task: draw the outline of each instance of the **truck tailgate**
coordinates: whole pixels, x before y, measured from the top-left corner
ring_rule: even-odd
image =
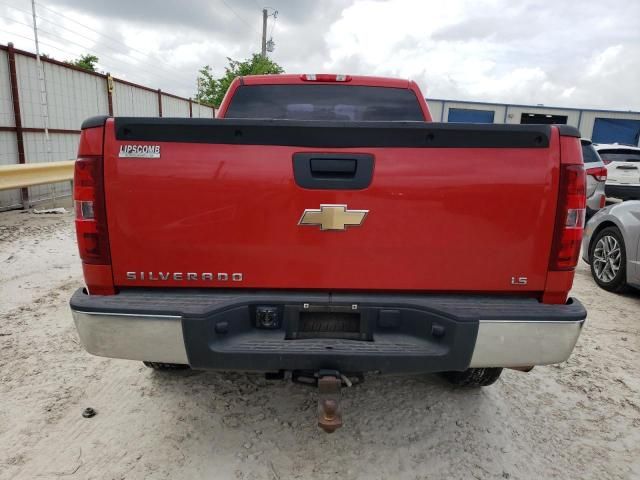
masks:
[[[548,126],[467,126],[451,124],[387,125],[295,125],[291,122],[160,120],[125,118],[107,121],[105,133],[105,190],[114,281],[117,286],[216,287],[288,289],[516,292],[544,290],[556,210],[560,155],[559,132]],[[300,187],[294,178],[293,155],[304,153],[367,154],[373,156],[373,175],[369,186],[361,189],[312,189]],[[304,211],[328,204],[345,205],[348,210],[368,210],[360,226],[351,226],[342,231],[298,224]],[[123,157],[118,153],[128,145],[159,146],[159,158]]]

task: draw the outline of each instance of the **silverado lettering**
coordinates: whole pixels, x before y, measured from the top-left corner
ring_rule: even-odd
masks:
[[[171,279],[177,281],[194,281],[198,280],[207,281],[229,281],[230,279],[235,282],[241,282],[243,279],[243,273],[233,273],[229,275],[228,273],[216,273],[206,272],[202,273],[188,272],[185,273],[181,272],[127,272],[126,275],[127,280],[145,280],[145,278],[150,281],[166,281]]]
[[[522,370],[565,361],[574,349],[587,314],[580,301],[569,297],[580,247],[585,213],[585,177],[579,131],[566,125],[463,124],[433,122],[424,97],[414,82],[396,79],[323,74],[250,76],[234,79],[214,119],[106,117],[88,119],[82,128],[74,188],[77,239],[86,285],[71,297],[71,308],[83,347],[95,355],[140,360],[154,369],[183,368],[266,372],[281,377],[289,370],[293,380],[319,386],[319,426],[330,432],[341,426],[338,391],[364,372],[441,374],[456,385],[482,387],[495,382],[504,367]],[[194,270],[193,265],[233,265],[239,274]],[[132,156],[157,158],[151,163],[126,160]]]

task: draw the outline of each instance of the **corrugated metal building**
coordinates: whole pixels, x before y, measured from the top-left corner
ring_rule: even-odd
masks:
[[[82,121],[90,116],[102,114],[129,116],[199,117],[212,118],[216,115],[213,107],[198,104],[191,99],[181,97],[99,73],[91,72],[48,58],[41,58],[46,86],[48,137],[45,133],[41,90],[36,59],[33,53],[17,50],[11,45],[0,45],[0,165],[71,160],[76,156]],[[19,189],[0,191],[0,210],[71,195],[70,182],[63,183],[35,186],[23,191]]]
[[[640,112],[591,109],[583,109],[554,107],[539,105],[524,105],[459,101],[438,99],[427,99],[434,121],[473,123],[505,123],[514,124],[535,123],[566,124],[574,126],[580,130],[583,137],[592,139],[596,143],[616,143],[635,145],[640,145]]]

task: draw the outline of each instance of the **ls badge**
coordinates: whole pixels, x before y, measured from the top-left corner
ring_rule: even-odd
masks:
[[[305,209],[298,223],[300,225],[319,226],[321,231],[330,230],[339,230],[344,231],[349,226],[361,226],[370,210],[348,210],[346,205],[321,204],[319,209]]]

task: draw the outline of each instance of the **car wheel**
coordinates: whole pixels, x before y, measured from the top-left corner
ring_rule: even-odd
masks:
[[[627,288],[626,279],[626,255],[624,241],[618,228],[612,226],[601,230],[592,241],[590,254],[589,256],[592,275],[596,283],[602,288],[608,291],[615,292],[623,292]]]
[[[451,383],[457,386],[470,387],[482,387],[491,385],[499,378],[502,372],[503,368],[470,368],[461,372],[454,371],[448,372],[443,372],[441,375]]]

